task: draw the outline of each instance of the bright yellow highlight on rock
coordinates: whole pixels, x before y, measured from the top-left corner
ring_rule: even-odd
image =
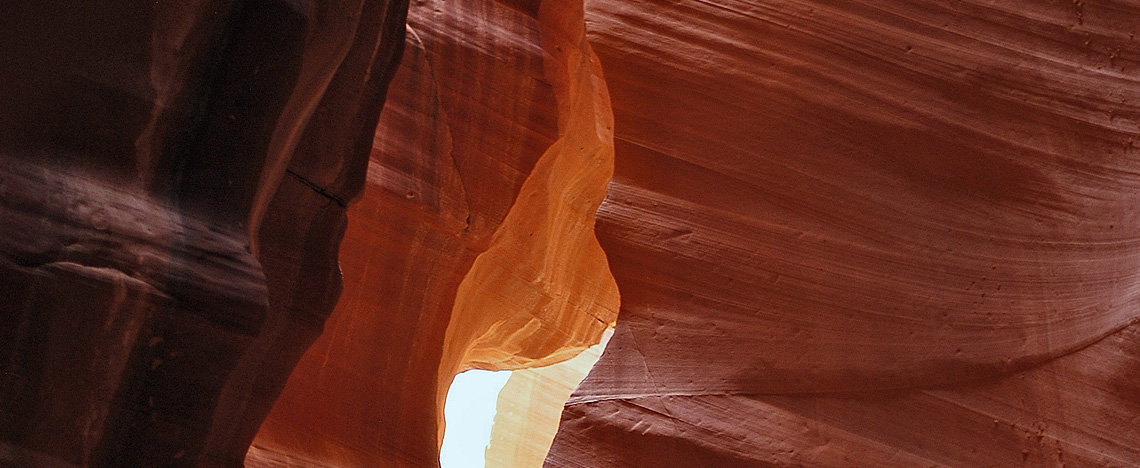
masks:
[[[448,392],[444,410],[446,424],[440,456],[440,468],[481,468],[485,467],[540,468],[556,434],[563,405],[600,356],[613,332],[607,329],[600,342],[567,361],[544,367],[512,371],[469,370],[456,376]]]

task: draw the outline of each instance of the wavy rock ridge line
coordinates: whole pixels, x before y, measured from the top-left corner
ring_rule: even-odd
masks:
[[[542,466],[558,429],[562,409],[574,390],[582,381],[599,358],[613,332],[611,328],[603,336],[601,341],[569,360],[547,366],[514,371],[499,394],[491,437],[485,453],[485,467],[529,468]]]
[[[589,24],[607,73],[619,127],[617,180],[599,214],[600,235],[621,286],[630,329],[647,358],[665,357],[654,384],[635,355],[607,380],[608,392],[813,391],[921,385],[989,376],[1072,352],[1136,320],[1138,223],[1132,196],[1137,190],[1136,106],[1135,43],[1115,4],[1086,8],[1081,21],[1068,4],[1024,15],[967,2],[950,8],[933,2],[896,2],[888,10],[857,2],[840,7],[808,2],[727,2],[674,5],[592,2]],[[706,367],[707,359],[720,360],[703,382],[685,383],[684,370]],[[675,331],[669,346],[649,337],[661,326]],[[671,351],[682,347],[703,348],[709,355]],[[628,342],[619,331],[615,346]]]
[[[501,369],[540,365],[566,359],[594,343],[615,319],[618,294],[592,230],[594,213],[603,198],[612,170],[612,116],[596,59],[585,40],[580,6],[439,1],[414,4],[409,13],[408,42],[403,62],[392,83],[374,142],[364,199],[353,208],[341,252],[346,292],[318,341],[301,360],[247,455],[246,466],[432,466],[437,463],[445,393],[455,373],[470,367]]]
[[[581,350],[613,320],[621,292],[621,316],[604,356],[567,403],[546,467],[1140,466],[1139,268],[1140,4],[1136,0],[632,1],[538,2],[523,0],[417,0],[405,30],[406,2],[397,0],[279,0],[87,3],[51,1],[0,6],[0,268],[0,465],[23,467],[435,466],[444,388],[460,369],[543,365]],[[525,454],[492,453],[505,463],[534,463],[534,445]],[[394,89],[376,126],[389,79]],[[524,431],[531,418],[499,431]]]
[[[487,251],[481,254],[460,284],[448,332],[440,375],[453,375],[467,367],[496,370],[541,366],[569,359],[600,340],[601,332],[615,321],[618,307],[617,291],[594,233],[594,214],[605,195],[605,188],[612,175],[612,115],[599,65],[584,38],[580,10],[563,6],[567,3],[545,3],[537,10],[546,76],[559,104],[559,137],[539,159]]]

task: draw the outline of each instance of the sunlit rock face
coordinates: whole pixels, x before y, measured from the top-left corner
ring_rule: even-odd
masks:
[[[406,29],[407,2],[372,0],[322,2],[265,0],[245,2],[128,2],[114,5],[12,4],[0,13],[4,66],[0,71],[1,289],[0,466],[264,466],[303,463],[319,466],[435,465],[443,394],[454,374],[467,367],[500,368],[540,365],[567,359],[595,342],[617,317],[617,291],[594,233],[593,219],[612,172],[612,117],[597,61],[587,43],[580,3],[419,2]],[[406,30],[409,51],[383,123],[376,123],[403,49]],[[344,259],[345,296],[332,320],[324,324],[343,290],[338,255]],[[324,329],[326,334],[303,360],[302,354]]]
[[[557,430],[563,406],[597,360],[612,334],[612,329],[608,329],[600,342],[571,359],[548,366],[513,371],[499,393],[490,440],[485,451],[485,467],[541,468]]]
[[[603,331],[614,322],[618,306],[617,290],[594,234],[593,220],[612,172],[612,116],[598,65],[586,41],[580,3],[534,4],[442,0],[413,3],[409,12],[406,49],[375,133],[364,196],[351,210],[341,253],[345,292],[319,340],[301,360],[250,449],[245,466],[384,467],[436,467],[445,394],[455,373],[467,368],[499,369],[541,365],[567,359],[599,340]]]
[[[1140,184],[1140,42],[1140,10],[1135,2],[874,2],[754,1],[674,2],[590,0],[585,6],[589,37],[603,64],[615,114],[616,177],[598,214],[598,233],[622,296],[617,332],[601,359],[567,405],[547,467],[827,466],[1133,466],[1140,462],[1137,395],[1137,295],[1140,291],[1140,213],[1135,202]]]
[[[383,95],[403,43],[404,2],[378,0],[321,2],[258,0],[242,2],[60,2],[12,3],[0,11],[0,175],[0,467],[241,466],[245,450],[300,354],[316,337],[340,290],[335,256],[344,223],[344,205],[358,193]],[[313,114],[331,106],[336,114]]]

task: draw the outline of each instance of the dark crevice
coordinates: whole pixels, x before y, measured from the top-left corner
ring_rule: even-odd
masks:
[[[330,200],[342,208],[347,208],[347,203],[319,185],[309,180],[303,176],[295,172],[291,169],[287,167],[286,173],[294,177],[302,183],[306,185],[322,196]]]

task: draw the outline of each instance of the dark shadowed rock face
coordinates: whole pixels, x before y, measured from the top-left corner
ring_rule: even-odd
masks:
[[[0,396],[0,466],[240,466],[245,449],[298,356],[316,336],[340,289],[335,253],[343,229],[345,205],[358,191],[383,93],[401,49],[404,4],[384,1],[323,3],[259,0],[242,2],[155,2],[11,4],[1,7],[0,128]],[[303,283],[311,300],[299,315],[289,295]],[[321,104],[339,109],[335,118],[309,118]],[[334,131],[337,147],[297,143],[325,138]],[[269,346],[283,356],[247,364]],[[275,229],[250,239],[260,225]],[[267,276],[262,264],[276,268]]]

